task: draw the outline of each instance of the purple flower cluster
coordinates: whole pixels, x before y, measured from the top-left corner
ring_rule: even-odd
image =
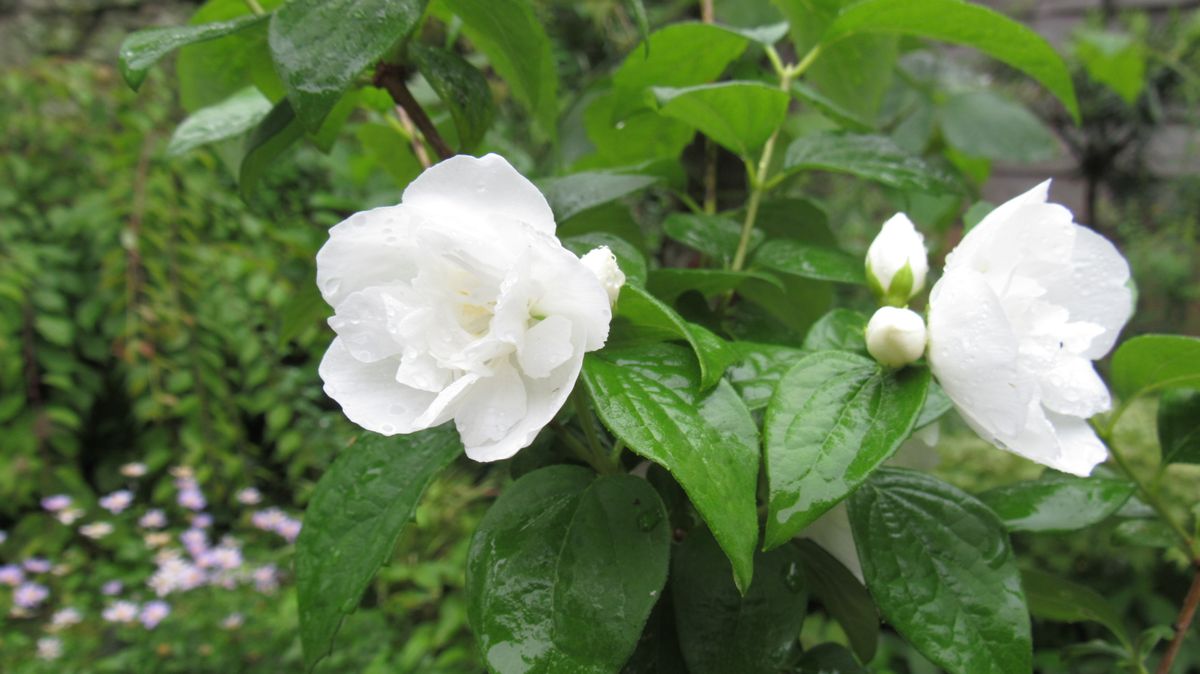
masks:
[[[301,529],[301,522],[289,516],[278,508],[272,507],[254,512],[251,519],[252,526],[262,530],[273,532],[281,536],[290,543],[295,541]]]

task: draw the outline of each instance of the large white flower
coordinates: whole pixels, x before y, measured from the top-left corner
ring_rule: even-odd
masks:
[[[1047,202],[1049,180],[994,210],[969,232],[948,258],[944,274],[930,293],[928,359],[937,378],[965,420],[991,443],[1058,470],[1084,476],[1107,457],[1106,449],[1085,420],[1111,407],[1108,390],[1091,363],[1105,355],[1112,347],[1134,306],[1127,263],[1113,245],[1099,234],[1075,223],[1069,209]]]
[[[456,156],[429,168],[406,188],[400,204],[354,214],[331,229],[330,238],[317,255],[317,279],[321,293],[336,313],[328,322],[337,334],[319,368],[327,394],[340,403],[349,418],[364,428],[387,435],[410,433],[454,420],[469,457],[482,461],[501,460],[528,445],[561,407],[578,377],[584,353],[602,347],[607,338],[611,314],[609,295],[599,279],[556,239],[553,215],[543,195],[500,156]]]

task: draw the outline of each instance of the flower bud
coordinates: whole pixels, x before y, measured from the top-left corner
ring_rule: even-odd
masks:
[[[892,307],[882,307],[876,311],[868,323],[866,330],[866,340],[868,352],[880,363],[889,367],[901,367],[913,362],[922,356],[926,343],[926,329],[923,320],[919,314],[907,309]]]
[[[607,246],[600,246],[585,254],[581,259],[583,265],[591,271],[600,281],[607,294],[611,305],[616,302],[620,289],[626,281],[626,277],[619,267],[615,256]]]
[[[868,249],[866,260],[866,274],[868,283],[879,299],[885,304],[901,307],[906,305],[909,299],[923,290],[928,269],[928,262],[922,236],[905,214],[899,213],[886,221]]]

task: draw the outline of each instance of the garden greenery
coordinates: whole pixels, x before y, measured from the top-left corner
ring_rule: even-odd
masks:
[[[349,204],[318,255],[316,289],[335,311],[321,373],[327,392],[365,432],[333,460],[312,493],[296,543],[295,572],[304,660],[311,668],[342,644],[339,626],[357,607],[431,485],[461,453],[486,462],[511,458],[513,474],[472,535],[466,565],[467,618],[485,664],[493,672],[857,672],[876,655],[882,620],[938,668],[964,674],[1027,672],[1035,667],[1031,619],[1098,622],[1111,634],[1078,654],[1130,672],[1171,671],[1200,597],[1200,576],[1180,595],[1177,625],[1134,632],[1083,585],[1020,565],[1009,538],[1013,532],[1070,532],[1114,515],[1163,532],[1182,560],[1200,560],[1195,525],[1128,466],[1113,432],[1135,399],[1158,393],[1162,464],[1199,461],[1195,387],[1200,387],[1200,340],[1168,334],[1117,340],[1135,305],[1127,263],[1117,250],[1037,187],[996,208],[978,203],[963,215],[991,160],[1040,157],[1050,135],[1023,106],[987,90],[938,97],[941,153],[928,153],[936,116],[920,113],[929,51],[940,42],[969,47],[1018,71],[1054,96],[1067,119],[1081,120],[1070,72],[1056,51],[1028,28],[991,10],[962,0],[776,1],[783,22],[737,27],[716,22],[706,2],[701,20],[652,25],[640,0],[620,4],[642,40],[567,110],[547,30],[528,0],[209,0],[188,25],[135,32],[121,47],[121,72],[132,87],[143,86],[153,64],[177,49],[180,98],[191,113],[171,138],[177,154],[208,144],[237,172],[241,196],[272,217],[270,174],[298,143],[330,149],[342,133],[355,133],[370,171],[385,172],[407,189]],[[987,441],[1062,471],[974,496],[933,476],[921,464],[941,418],[953,409]],[[830,173],[881,186],[908,214],[889,219],[865,258],[837,247],[836,227],[806,191]],[[920,233],[961,215],[974,225],[943,264],[929,264]],[[814,604],[839,624],[842,637],[801,650],[797,636]],[[112,605],[112,622],[162,621],[163,605]],[[644,194],[655,194],[652,224],[621,206]],[[502,105],[520,107],[524,129],[500,135]],[[731,156],[744,173],[732,189],[718,168]],[[325,313],[311,300],[295,319],[309,327]],[[1091,364],[1115,348],[1107,386]],[[292,432],[287,402],[274,433]],[[228,548],[209,566],[233,563]],[[266,288],[286,275],[267,271]],[[43,602],[31,588],[20,602]]]

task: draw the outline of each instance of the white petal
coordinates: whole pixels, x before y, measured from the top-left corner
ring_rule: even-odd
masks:
[[[410,349],[405,351],[395,375],[395,380],[400,384],[424,391],[438,393],[451,383],[452,373],[449,369],[441,368],[435,358],[427,353]]]
[[[334,308],[352,293],[374,286],[407,283],[417,274],[417,266],[410,240],[414,225],[410,214],[401,206],[391,206],[356,213],[330,229],[328,240],[317,253],[317,283],[323,298]]]
[[[897,213],[883,224],[879,233],[869,246],[866,259],[871,272],[886,292],[889,288],[895,275],[907,264],[912,272],[912,284],[910,294],[914,295],[923,290],[928,269],[928,261],[923,238],[909,218],[903,213]]]
[[[458,400],[476,379],[475,375],[464,375],[437,394],[412,388],[396,382],[395,362],[391,359],[374,363],[364,363],[354,358],[339,338],[334,338],[319,367],[319,374],[324,382],[324,391],[342,406],[344,412],[350,420],[366,429],[386,435],[413,432],[445,423],[453,414]]]
[[[519,173],[501,155],[489,154],[481,158],[461,155],[449,158],[426,170],[411,183],[404,192],[402,201],[404,205],[418,208],[430,213],[473,213],[485,217],[499,216],[523,222],[546,234],[555,234],[555,224],[552,212],[544,196],[533,184]]]
[[[354,358],[365,363],[374,362],[400,353],[404,346],[389,329],[389,315],[404,314],[407,308],[399,306],[399,302],[386,288],[374,287],[352,293],[336,306],[336,314],[328,319],[328,323]]]
[[[989,439],[1015,435],[1024,424],[1026,411],[1036,391],[1035,381],[1018,367],[1018,343],[998,298],[980,274],[964,269],[946,273],[933,290],[929,309],[929,361],[935,376],[964,418]]]
[[[1101,358],[1109,352],[1133,310],[1133,294],[1128,285],[1130,271],[1127,261],[1106,238],[1088,228],[1076,224],[1074,244],[1070,259],[1072,270],[1068,281],[1048,288],[1046,299],[1069,309],[1072,320],[1093,323],[1103,327],[1103,333],[1093,339],[1084,355],[1093,360]]]
[[[1060,453],[1052,467],[1058,470],[1083,477],[1089,476],[1096,465],[1106,460],[1108,453],[1106,448],[1086,421],[1077,417],[1060,415],[1050,412],[1047,416],[1056,431],[1060,446]]]
[[[1077,417],[1087,418],[1111,409],[1111,399],[1106,386],[1095,370],[1091,360],[1078,356],[1068,356],[1057,359],[1053,367],[1042,373],[1039,379],[1040,396],[1043,405],[1052,411]]]
[[[602,347],[607,339],[612,312],[607,293],[600,280],[574,255],[556,243],[533,258],[532,278],[540,285],[540,294],[533,298],[531,310],[535,315],[545,316],[560,315],[570,320],[573,325],[573,332],[583,336],[584,351],[593,351]]]
[[[571,322],[564,317],[555,315],[542,320],[525,334],[524,344],[518,353],[518,359],[521,369],[526,376],[533,378],[545,378],[556,368],[570,359],[573,354],[572,331]]]
[[[844,501],[831,509],[803,530],[800,536],[814,541],[851,571],[860,582],[865,582],[849,522],[847,509]]]
[[[507,359],[496,364],[491,376],[481,378],[472,388],[455,417],[456,424],[469,457],[475,458],[475,448],[488,445],[505,439],[513,428],[524,418],[527,412],[527,397],[525,383],[517,371]]]
[[[946,261],[946,270],[949,271],[952,267],[963,264],[982,252],[986,251],[1011,219],[1015,211],[1031,204],[1043,204],[1047,201],[1051,181],[1047,180],[1024,193],[1011,199],[994,209],[969,231]]]

